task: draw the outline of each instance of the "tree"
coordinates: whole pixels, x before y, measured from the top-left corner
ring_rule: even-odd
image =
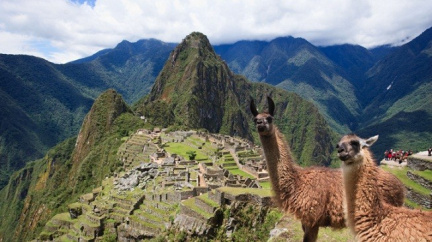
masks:
[[[194,160],[196,156],[196,151],[189,151],[185,153],[189,155],[189,160]]]

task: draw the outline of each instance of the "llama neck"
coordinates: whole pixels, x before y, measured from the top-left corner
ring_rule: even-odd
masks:
[[[274,131],[271,135],[265,136],[260,136],[260,138],[264,153],[266,158],[267,166],[273,190],[275,193],[275,197],[278,203],[281,204],[282,198],[280,197],[285,197],[285,198],[295,191],[296,186],[295,182],[298,180],[297,169],[295,165],[294,165],[290,148],[286,142],[284,141],[284,137],[276,127],[274,127]],[[284,194],[281,194],[281,188],[283,188]]]
[[[378,224],[381,217],[379,212],[382,212],[382,205],[380,201],[377,189],[378,189],[376,180],[378,175],[378,169],[375,165],[373,160],[370,155],[369,151],[365,149],[365,157],[362,163],[357,165],[343,166],[344,191],[347,227],[351,229],[353,233],[358,234],[359,230],[371,228],[374,224]],[[361,222],[363,227],[361,228],[356,228],[355,223],[357,222]]]

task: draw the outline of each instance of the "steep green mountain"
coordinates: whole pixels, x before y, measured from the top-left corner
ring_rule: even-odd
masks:
[[[27,161],[41,157],[46,150],[66,138],[76,134],[84,116],[93,100],[82,93],[78,87],[72,83],[57,70],[54,65],[42,59],[28,56],[0,55],[0,97],[2,101],[0,105],[0,164],[1,168],[0,181],[0,189],[5,185],[10,174],[15,170],[24,166]]]
[[[277,104],[277,122],[286,136],[299,163],[306,165],[317,164],[330,165],[330,154],[333,150],[332,137],[332,132],[318,111],[312,104],[301,99],[298,95],[281,90],[266,84],[248,82],[244,77],[233,74],[223,60],[215,53],[206,36],[200,33],[192,33],[183,40],[170,55],[163,69],[157,78],[150,94],[138,102],[135,106],[136,112],[145,117],[150,123],[165,127],[195,129],[203,128],[211,132],[239,136],[258,141],[252,123],[252,118],[248,108],[251,97],[264,107],[267,95],[271,96]]]
[[[123,95],[127,103],[133,103],[149,92],[156,78],[163,66],[167,57],[176,44],[166,43],[153,39],[146,40],[140,40],[134,43],[123,41],[117,45],[114,49],[103,50],[90,57],[82,59],[60,66],[61,71],[71,78],[82,81],[84,85],[102,91],[108,88],[113,88]]]
[[[354,85],[358,88],[362,85],[365,78],[365,74],[367,70],[371,68],[377,61],[372,52],[361,46],[345,44],[346,45],[339,45],[323,47],[319,48],[327,57],[343,69],[349,80]]]
[[[141,40],[135,43],[124,41],[113,49],[103,50],[90,57],[63,65],[54,64],[39,58],[21,55],[0,55],[0,97],[2,101],[0,105],[0,189],[5,186],[12,172],[24,166],[26,162],[42,157],[45,152],[59,142],[77,133],[85,115],[90,108],[94,99],[108,88],[114,88],[124,95],[126,100],[130,103],[136,101],[149,91],[155,79],[174,45],[155,40]]]
[[[7,186],[0,191],[0,240],[7,241],[26,241],[38,234],[46,221],[59,211],[65,211],[67,203],[72,203],[82,194],[90,191],[99,185],[106,176],[112,174],[120,166],[116,154],[117,150],[122,142],[121,138],[144,125],[141,119],[133,115],[130,109],[119,94],[112,90],[108,90],[98,97],[86,117],[77,138],[71,138],[59,144],[48,152],[42,159],[29,163],[21,170],[13,174]]]
[[[381,143],[376,149],[384,150],[392,148],[403,149],[427,149],[430,145],[430,140],[432,140],[432,131],[430,125],[432,121],[432,27],[410,42],[396,49],[367,72],[368,78],[365,82],[362,91],[362,101],[365,108],[361,117],[361,127],[365,127],[360,132],[367,134],[379,132]]]
[[[348,132],[356,128],[357,118],[361,111],[361,107],[357,101],[357,92],[355,86],[355,81],[350,80],[350,74],[354,75],[355,72],[361,70],[343,70],[347,67],[355,65],[342,60],[336,64],[317,48],[302,38],[285,37],[275,39],[269,42],[244,41],[236,43],[230,46],[226,45],[215,47],[216,52],[221,53],[221,57],[227,62],[230,67],[238,73],[244,75],[252,81],[265,82],[287,90],[295,92],[304,98],[313,102],[319,109],[334,130],[341,133]],[[353,57],[350,61],[355,60]]]

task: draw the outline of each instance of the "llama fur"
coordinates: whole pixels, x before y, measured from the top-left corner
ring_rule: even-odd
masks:
[[[403,207],[395,207],[385,201],[380,193],[376,179],[381,169],[376,166],[372,155],[368,148],[371,145],[378,139],[378,135],[366,140],[360,138],[353,134],[343,136],[337,146],[339,158],[343,161],[342,166],[343,175],[344,197],[346,207],[347,225],[359,241],[432,241],[432,212],[426,212],[418,210],[414,210]]]
[[[324,167],[313,167],[303,168],[297,165],[294,161],[289,147],[283,135],[273,123],[274,103],[272,99],[268,96],[269,112],[258,113],[253,99],[250,104],[251,111],[254,116],[254,120],[260,139],[266,160],[271,183],[274,194],[274,200],[278,207],[287,212],[292,214],[301,221],[304,234],[303,241],[316,241],[318,235],[319,227],[331,227],[336,229],[345,228],[345,222],[343,204],[343,196],[342,175],[340,169],[332,169]],[[384,171],[379,171],[377,177],[379,190],[383,192],[384,198],[390,203],[400,207],[403,204],[404,194],[404,187],[396,177]]]

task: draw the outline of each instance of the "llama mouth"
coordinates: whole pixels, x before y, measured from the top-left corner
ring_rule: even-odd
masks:
[[[261,132],[265,131],[266,128],[263,126],[258,126],[257,128],[259,132]]]
[[[350,163],[346,161],[349,160],[350,156],[348,155],[342,155],[340,154],[338,155],[340,160],[347,164],[348,164]]]

